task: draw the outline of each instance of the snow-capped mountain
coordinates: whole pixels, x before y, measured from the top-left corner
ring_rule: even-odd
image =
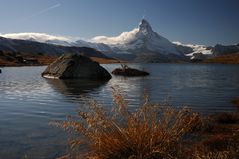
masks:
[[[226,55],[224,54],[238,53],[239,51],[239,42],[238,44],[232,45],[228,45],[226,46],[218,44],[213,47],[213,49],[212,49],[215,56]]]
[[[9,53],[13,53],[15,54],[14,57],[18,57],[16,55],[21,53],[28,54],[37,55],[41,54],[46,55],[58,55],[58,56],[64,53],[79,53],[89,57],[96,57],[98,58],[111,59],[99,51],[96,50],[91,48],[85,47],[77,47],[56,45],[38,42],[34,41],[26,40],[21,40],[6,38],[0,37],[0,51],[3,55],[3,52]]]
[[[214,47],[209,47],[202,45],[182,44],[179,42],[170,42],[169,40],[155,32],[153,30],[151,26],[147,20],[142,19],[138,27],[128,32],[123,32],[118,36],[114,37],[98,36],[93,38],[89,40],[74,40],[78,38],[59,36],[50,35],[43,33],[24,33],[4,34],[0,34],[0,36],[7,38],[13,39],[17,39],[33,41],[57,45],[65,46],[88,47],[93,48],[102,52],[108,56],[125,60],[131,60],[143,62],[153,62],[183,60],[189,59],[196,60],[194,59],[201,60],[213,56],[234,52],[238,52],[239,46],[237,45],[224,46],[222,45],[217,45]]]
[[[204,45],[199,45],[189,44],[185,45],[179,42],[173,42],[176,46],[178,49],[179,50],[184,53],[184,55],[188,57],[192,60],[196,59],[201,60],[212,56],[213,54],[213,47],[208,47]]]
[[[144,19],[140,22],[140,23],[138,28],[133,29],[132,31],[126,32],[121,33],[119,36],[114,37],[98,36],[91,39],[92,42],[97,43],[103,43],[109,45],[117,54],[117,52],[122,53],[122,52],[135,54],[148,53],[146,52],[157,54],[167,55],[172,54],[178,56],[183,56],[183,54],[179,51],[177,49],[173,43],[172,43],[167,39],[161,36],[157,33],[152,30],[152,28],[148,22]]]
[[[140,22],[139,26],[131,31],[122,33],[118,36],[114,37],[98,36],[93,38],[88,41],[79,40],[75,41],[70,38],[60,36],[56,36],[39,33],[26,33],[10,34],[0,35],[7,38],[27,40],[36,41],[40,42],[53,44],[58,45],[70,46],[85,47],[89,47],[94,48],[110,56],[119,58],[128,59],[134,59],[141,55],[146,56],[153,56],[162,59],[168,58],[169,56],[175,58],[183,58],[184,54],[178,50],[176,46],[171,42],[167,39],[159,35],[158,33],[154,32],[152,28],[148,22],[144,19]]]
[[[104,44],[96,43],[92,43],[87,41],[81,40],[74,40],[78,38],[59,36],[51,35],[43,33],[11,33],[9,34],[0,34],[0,37],[9,38],[7,39],[12,39],[25,40],[38,42],[50,44],[65,46],[70,46],[85,47],[89,47],[94,48],[100,51],[108,51],[112,49],[108,46]]]

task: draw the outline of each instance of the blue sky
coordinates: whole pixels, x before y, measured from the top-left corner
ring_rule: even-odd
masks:
[[[217,43],[226,44],[232,44],[239,43],[239,0],[0,0],[0,33],[4,34],[8,33],[31,32],[37,32],[55,35],[78,37],[88,39],[98,35],[115,36],[124,31],[129,31],[136,27],[144,14],[152,26],[154,30],[171,41],[179,41],[186,44],[189,43],[197,44],[214,45]]]

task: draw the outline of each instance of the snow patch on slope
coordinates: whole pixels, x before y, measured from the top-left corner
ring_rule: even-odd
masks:
[[[204,55],[212,55],[213,54],[212,49],[208,49],[206,46],[202,45],[193,45],[187,44],[189,45],[185,45],[192,48],[193,50],[193,52],[189,54],[186,55],[189,56],[193,56],[194,53],[202,53]]]
[[[211,49],[204,45],[187,44],[183,44],[180,42],[177,41],[172,43],[175,43],[173,44],[180,45],[192,48],[193,50],[194,51],[188,54],[185,55],[188,56],[193,56],[193,54],[198,53],[202,53],[204,55],[211,55],[213,54],[212,49]]]

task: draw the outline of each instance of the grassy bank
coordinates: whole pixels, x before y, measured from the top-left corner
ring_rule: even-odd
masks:
[[[237,97],[233,99],[232,102],[239,110],[239,97]]]
[[[57,57],[58,56],[44,55],[39,54],[35,55],[31,55],[22,53],[17,53],[19,54],[12,52],[0,52],[0,65],[1,67],[18,66],[33,66],[48,65],[54,61]]]
[[[0,49],[0,67],[19,66],[37,66],[48,65],[50,64],[58,58],[60,56],[54,55],[50,55],[39,53],[33,54],[18,52],[9,52],[1,51]],[[111,58],[110,58],[91,57],[90,57],[92,60],[102,64],[118,63],[122,62],[121,61]]]
[[[203,63],[215,63],[230,64],[239,64],[239,53],[235,54],[233,54],[223,55],[215,57],[212,57],[203,61]]]
[[[22,55],[24,56],[11,57],[7,56],[3,57],[0,56],[0,67],[21,66],[41,66],[48,65],[54,61],[58,58],[58,56],[44,55]],[[108,59],[95,57],[90,57],[92,60],[97,62],[101,64],[105,64],[120,63],[120,61],[112,59]]]
[[[149,99],[146,95],[143,103],[136,111],[129,111],[127,102],[117,90],[113,90],[113,99],[114,103],[112,111],[106,110],[101,105],[94,101],[90,102],[88,107],[82,107],[77,111],[77,115],[68,117],[66,121],[60,122],[56,122],[50,123],[56,126],[61,127],[71,134],[70,146],[70,150],[68,154],[59,158],[78,158],[101,159],[174,159],[173,158],[183,159],[187,158],[192,159],[224,159],[239,158],[239,113],[222,113],[205,117],[193,112],[188,108],[175,108],[168,103],[160,104],[156,104],[150,103]]]

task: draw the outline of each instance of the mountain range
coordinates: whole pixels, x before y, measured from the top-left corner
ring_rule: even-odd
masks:
[[[109,58],[108,57],[99,51],[98,51],[95,49],[87,47],[66,46],[61,45],[57,45],[46,43],[39,42],[30,40],[26,40],[12,39],[0,37],[0,51],[9,52],[13,52],[18,53],[16,52],[35,55],[43,54],[50,55],[60,55],[64,53],[76,53],[91,57],[105,58]]]
[[[142,19],[138,27],[128,32],[123,32],[118,36],[114,37],[98,36],[91,39],[87,41],[83,40],[73,40],[70,38],[50,35],[38,33],[26,33],[10,34],[0,35],[5,38],[0,38],[0,49],[8,49],[16,51],[33,53],[40,52],[50,54],[61,54],[65,52],[82,52],[82,46],[85,54],[87,48],[95,48],[89,52],[93,52],[94,56],[101,57],[111,57],[122,60],[138,62],[169,62],[178,61],[197,60],[201,60],[209,57],[239,52],[239,44],[235,45],[225,46],[219,44],[215,46],[193,45],[184,45],[179,42],[172,42],[155,32],[147,20]]]

